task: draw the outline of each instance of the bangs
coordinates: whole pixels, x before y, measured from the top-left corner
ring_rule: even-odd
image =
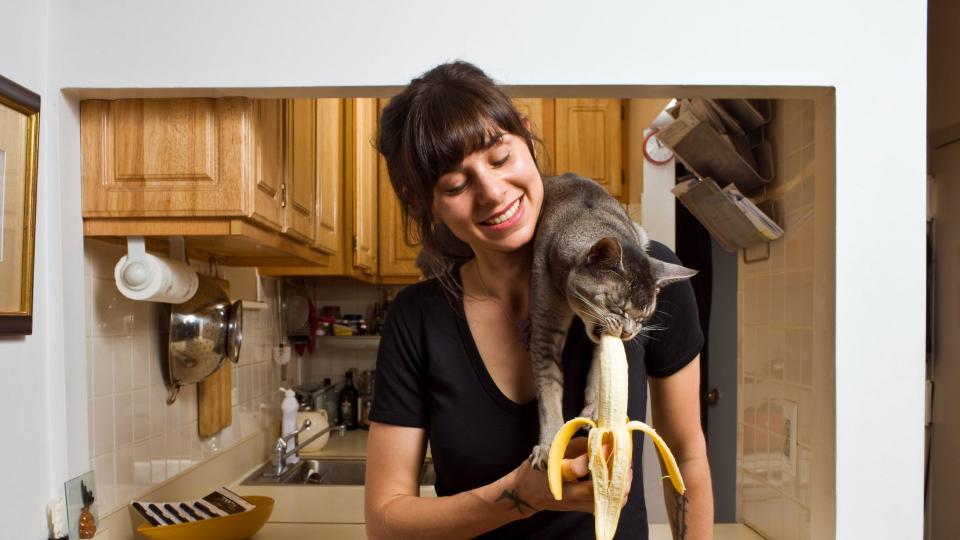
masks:
[[[480,95],[458,95],[454,93],[444,93],[425,103],[423,108],[409,115],[404,142],[417,142],[403,154],[411,157],[413,166],[425,189],[432,191],[439,177],[458,167],[465,157],[477,151],[488,148],[497,142],[507,132],[527,138],[526,130],[519,116],[512,106],[504,106],[502,102],[486,100]]]

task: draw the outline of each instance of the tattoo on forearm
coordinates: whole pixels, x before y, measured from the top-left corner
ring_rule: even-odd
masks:
[[[684,540],[685,538],[687,527],[686,521],[687,511],[686,507],[688,500],[686,495],[681,495],[675,491],[673,491],[675,505],[674,512],[674,532],[675,530],[677,540]]]
[[[531,511],[536,512],[536,508],[520,498],[518,494],[518,490],[515,489],[511,491],[504,490],[503,492],[496,501],[506,499],[512,502],[511,509],[517,509],[521,514],[525,514],[523,507],[528,507]]]

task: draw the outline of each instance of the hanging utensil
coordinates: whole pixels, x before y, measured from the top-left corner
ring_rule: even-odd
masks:
[[[281,380],[287,380],[287,365],[290,359],[290,349],[285,346],[286,334],[284,326],[284,294],[283,279],[279,278],[276,284],[277,295],[276,300],[276,316],[278,340],[277,346],[273,348],[272,354],[273,362],[280,367]]]

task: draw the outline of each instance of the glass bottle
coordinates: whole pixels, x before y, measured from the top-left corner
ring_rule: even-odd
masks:
[[[353,371],[347,371],[345,375],[346,382],[344,387],[341,391],[339,397],[339,403],[340,411],[339,420],[340,424],[345,425],[347,430],[355,430],[358,425],[358,391],[353,384]]]

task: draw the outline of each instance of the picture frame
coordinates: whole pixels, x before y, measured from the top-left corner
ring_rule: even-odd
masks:
[[[34,272],[40,114],[40,99],[39,95],[0,75],[0,336],[32,335]]]
[[[68,538],[85,540],[91,539],[95,536],[99,520],[99,512],[97,504],[98,492],[96,486],[94,471],[90,470],[65,482],[64,487],[69,534]]]

